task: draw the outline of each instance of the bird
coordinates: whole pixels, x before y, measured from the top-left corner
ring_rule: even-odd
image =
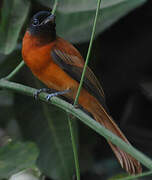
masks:
[[[46,85],[48,89],[42,89],[38,90],[36,95],[44,91],[48,91],[52,89],[56,91],[56,93],[50,93],[47,97],[48,101],[52,96],[57,95],[61,95],[71,102],[74,102],[79,85],[85,61],[78,50],[69,42],[65,40],[61,37],[57,35],[56,30],[56,17],[49,11],[39,11],[32,17],[30,22],[23,38],[22,45],[22,56],[25,63],[30,69],[36,78]],[[125,136],[109,114],[109,112],[105,102],[105,97],[104,92],[98,80],[91,69],[87,66],[82,88],[79,96],[78,103],[81,107],[93,117],[93,119],[102,125],[113,133],[121,138],[126,143],[130,144]],[[108,143],[113,151],[121,166],[123,168],[130,174],[137,174],[142,172],[142,168],[138,160],[137,160],[129,154],[125,152],[111,142],[109,140]]]

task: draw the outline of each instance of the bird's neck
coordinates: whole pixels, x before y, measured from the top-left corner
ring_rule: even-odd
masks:
[[[37,46],[43,46],[54,41],[56,38],[56,31],[54,31],[49,34],[48,33],[44,34],[38,33],[40,34],[32,34],[31,31],[27,31],[28,33],[31,37],[32,39],[33,37],[33,42],[35,40],[37,41],[35,41]]]
[[[39,39],[33,36],[32,37],[28,31],[27,31],[23,39],[22,48],[22,55],[25,62],[30,68],[33,72],[34,74],[34,71],[42,71],[40,70],[44,68],[50,61],[50,55],[51,49],[54,44],[55,41],[51,42],[53,43],[49,43],[41,44],[43,43],[39,42]]]

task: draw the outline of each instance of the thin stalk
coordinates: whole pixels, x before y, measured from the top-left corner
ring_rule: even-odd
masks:
[[[59,0],[55,0],[52,11],[52,13],[51,11],[52,15],[54,15],[57,7],[58,1]]]
[[[74,103],[74,107],[78,102],[78,100],[82,86],[85,75],[86,69],[89,61],[90,53],[92,48],[92,44],[94,39],[95,32],[97,19],[98,15],[101,2],[101,0],[98,0],[96,11],[94,22],[92,32],[90,41],[88,50],[86,59],[82,74],[78,90],[76,96]]]
[[[76,173],[77,180],[80,180],[80,170],[79,165],[78,154],[75,140],[74,131],[72,123],[72,118],[71,120],[70,115],[71,114],[67,113],[68,121],[70,131],[72,146],[74,158],[75,163]],[[55,14],[56,8],[57,8],[58,0],[55,0],[55,2],[52,10],[52,14]]]
[[[152,174],[152,171],[149,171],[138,175],[134,175],[124,178],[126,177],[118,179],[119,180],[131,180],[136,179],[142,177],[148,176]]]
[[[95,33],[96,24],[99,10],[101,2],[101,0],[98,0],[96,11],[95,18],[92,31],[90,42],[88,50],[86,59],[82,74],[78,90],[75,98],[74,105],[75,106],[77,104],[80,93],[82,86],[86,70],[89,60],[91,50],[94,37]],[[80,170],[79,165],[78,154],[76,146],[75,141],[73,130],[72,123],[69,115],[68,114],[68,119],[70,130],[72,143],[74,155],[76,170],[76,172],[77,180],[80,180]]]
[[[11,80],[20,70],[24,65],[25,64],[24,61],[21,61],[21,62],[9,75],[4,78],[7,80]]]
[[[70,118],[70,114],[67,113],[68,118],[68,122],[70,131],[71,139],[73,152],[74,158],[75,163],[76,173],[77,180],[80,180],[80,170],[79,165],[78,154],[75,140],[74,131],[72,124],[72,119]],[[52,14],[55,14],[56,8],[57,8],[58,0],[55,0],[54,5],[52,10]]]
[[[60,159],[61,167],[62,165],[63,170],[65,173],[64,175],[66,179],[70,179],[70,178],[67,167],[65,166],[64,155],[64,154],[61,149],[62,147],[61,145],[59,136],[56,134],[58,133],[56,128],[57,128],[55,124],[55,122],[51,116],[49,112],[50,112],[50,108],[49,105],[48,107],[46,103],[42,103],[43,111],[46,119],[48,123],[49,129],[50,129],[52,134],[52,137],[54,140],[55,145],[54,143],[55,147],[56,145],[56,150]]]
[[[152,160],[141,152],[136,149],[131,145],[126,143],[120,138],[94,120],[89,116],[78,108],[74,108],[73,105],[57,97],[52,97],[49,102],[46,99],[46,98],[48,94],[46,93],[42,93],[39,95],[39,99],[47,103],[51,103],[69,113],[73,115],[79,119],[85,124],[95,131],[96,132],[105,138],[109,141],[110,141],[124,151],[132,156],[140,162],[146,167],[151,170],[152,170]],[[27,86],[19,84],[20,83],[11,82],[4,79],[0,79],[0,87],[1,89],[5,89],[20,93],[25,95],[32,96],[37,92],[37,89],[31,88]]]
[[[74,133],[73,124],[72,123],[72,119],[70,118],[70,114],[67,113],[68,117],[69,128],[70,130],[71,139],[73,150],[75,164],[76,170],[76,174],[77,180],[80,180],[80,170],[79,165],[78,154],[76,144],[75,138],[76,140]]]

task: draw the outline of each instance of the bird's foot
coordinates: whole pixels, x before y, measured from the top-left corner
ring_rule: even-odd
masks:
[[[80,107],[78,106],[80,105],[76,104],[74,105],[73,105],[75,109],[78,109]]]
[[[42,89],[38,89],[34,94],[34,99],[38,99],[39,94],[43,92],[50,93],[52,93],[52,90],[48,88],[40,88]]]
[[[69,92],[70,90],[69,88],[68,90],[60,91],[53,93],[52,93],[48,95],[47,95],[46,99],[48,102],[51,98],[56,96],[65,94]]]

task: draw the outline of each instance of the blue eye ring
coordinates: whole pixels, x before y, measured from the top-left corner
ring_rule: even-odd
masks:
[[[34,19],[32,25],[35,26],[39,25],[39,20],[38,19]]]

